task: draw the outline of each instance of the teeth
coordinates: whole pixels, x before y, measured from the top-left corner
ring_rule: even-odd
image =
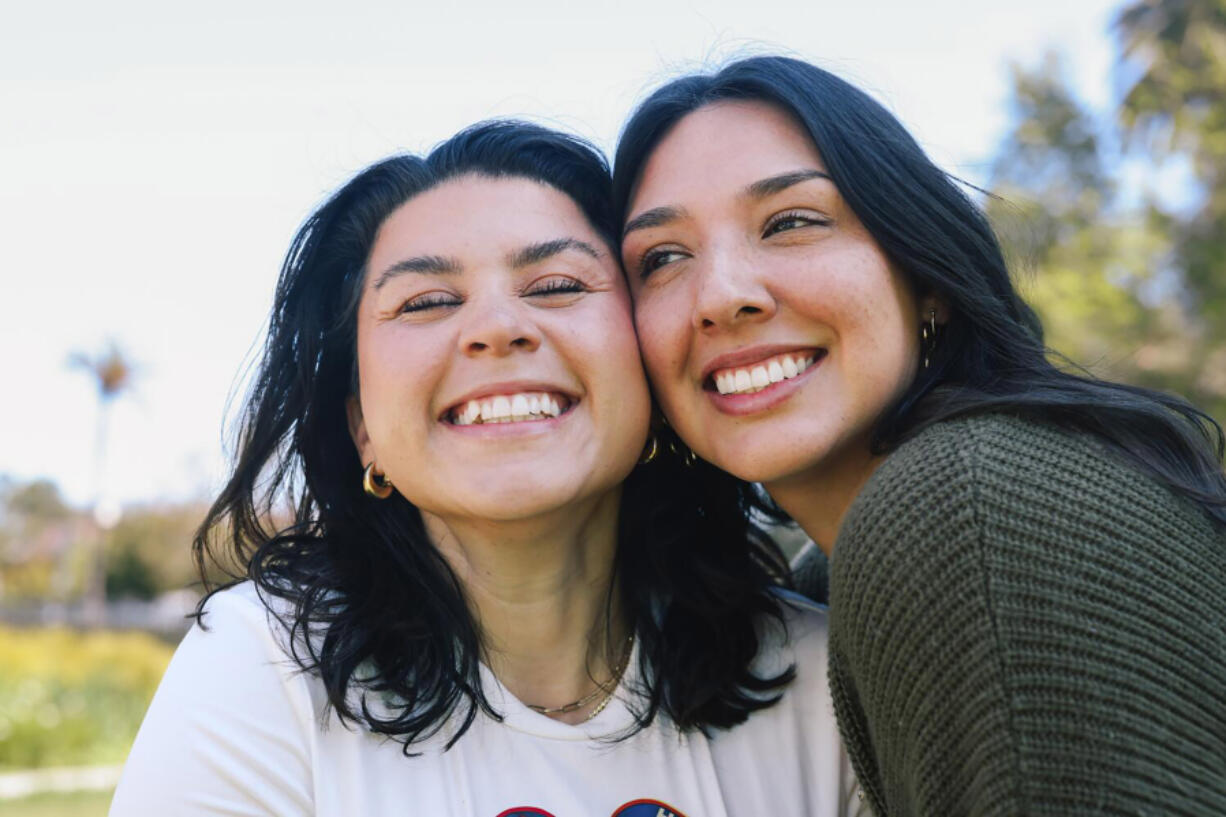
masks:
[[[563,403],[555,395],[539,393],[520,393],[512,395],[500,395],[480,400],[470,400],[452,412],[451,421],[457,425],[462,425],[515,422],[542,419],[559,416],[562,412]]]
[[[725,369],[713,373],[713,378],[717,391],[721,394],[753,393],[779,382],[796,377],[814,363],[815,355],[786,354],[776,356],[749,368]]]

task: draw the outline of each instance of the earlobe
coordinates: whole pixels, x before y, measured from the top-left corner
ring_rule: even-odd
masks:
[[[374,456],[371,450],[370,439],[366,429],[364,417],[358,395],[352,395],[346,399],[346,410],[350,435],[362,463],[368,463],[374,461]]]
[[[922,297],[919,304],[919,318],[921,323],[927,323],[935,316],[935,323],[939,326],[944,326],[949,320],[951,311],[947,302],[943,297],[934,294]]]
[[[948,306],[944,299],[933,294],[922,298],[919,305],[921,310],[920,323],[921,368],[925,370],[929,369],[936,353],[949,316]]]

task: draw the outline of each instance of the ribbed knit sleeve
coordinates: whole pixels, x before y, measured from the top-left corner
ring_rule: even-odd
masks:
[[[1198,511],[1090,440],[1020,419],[989,416],[943,423],[927,430],[889,456],[850,509],[832,554],[830,681],[845,743],[876,815],[1226,815],[1226,537]]]

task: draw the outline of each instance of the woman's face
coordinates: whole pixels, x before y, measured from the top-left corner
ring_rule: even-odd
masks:
[[[382,223],[369,256],[357,320],[358,399],[350,399],[350,428],[364,464],[375,461],[404,497],[431,514],[490,520],[524,519],[605,494],[617,487],[634,466],[645,442],[651,406],[634,334],[628,293],[617,261],[572,199],[551,187],[521,178],[494,179],[470,174],[448,181],[405,202]]]
[[[767,103],[742,101],[711,104],[685,116],[653,150],[631,200],[622,252],[635,303],[635,317],[645,364],[667,418],[699,456],[742,478],[769,484],[816,475],[849,457],[864,459],[873,423],[914,377],[919,356],[920,305],[825,173],[823,162],[806,132],[790,115]]]

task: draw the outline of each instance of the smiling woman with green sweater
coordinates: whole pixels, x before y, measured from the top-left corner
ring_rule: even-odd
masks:
[[[614,188],[624,225],[622,247],[644,361],[669,426],[698,457],[691,471],[700,485],[741,478],[745,504],[762,504],[750,482],[765,486],[773,509],[794,519],[829,557],[830,681],[844,743],[868,804],[877,815],[1226,814],[1226,493],[1222,431],[1209,417],[1177,398],[1058,368],[1047,357],[1038,320],[1016,292],[985,216],[880,105],[836,76],[794,59],[759,57],[668,83],[632,115],[618,148]]]

